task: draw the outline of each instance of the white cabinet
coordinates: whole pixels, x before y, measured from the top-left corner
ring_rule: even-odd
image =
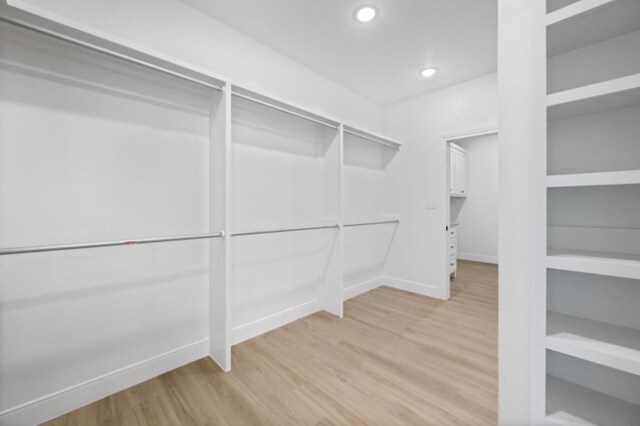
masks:
[[[449,167],[450,175],[449,179],[450,195],[457,197],[463,197],[468,195],[468,155],[466,150],[455,144],[450,144],[450,162]]]
[[[449,228],[449,273],[455,278],[457,270],[457,224],[451,224]]]

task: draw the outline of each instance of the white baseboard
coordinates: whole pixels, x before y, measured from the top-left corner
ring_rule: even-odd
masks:
[[[234,345],[280,327],[304,317],[310,315],[319,311],[318,306],[318,300],[315,299],[310,301],[268,316],[241,326],[236,327],[231,330],[231,344]]]
[[[383,285],[390,287],[438,299],[443,299],[442,294],[442,289],[439,287],[427,284],[411,281],[389,276],[385,276],[383,280]]]
[[[29,426],[47,421],[125,389],[202,358],[208,355],[209,347],[209,339],[207,338],[114,371],[9,409],[0,413],[0,425],[23,426]]]
[[[498,256],[491,256],[481,255],[470,253],[465,253],[459,252],[456,257],[460,260],[466,260],[484,263],[498,264]]]
[[[347,300],[369,291],[374,289],[383,285],[383,276],[377,277],[355,285],[349,287],[343,290],[343,300]]]

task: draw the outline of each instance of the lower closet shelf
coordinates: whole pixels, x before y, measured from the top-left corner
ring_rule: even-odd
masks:
[[[615,253],[562,249],[553,249],[549,248],[546,264],[547,268],[602,275],[613,276],[617,277],[635,279],[640,279],[640,255],[624,255]]]
[[[636,375],[640,375],[640,330],[618,326],[550,311],[547,315],[547,348],[554,351]]]
[[[547,375],[547,419],[551,424],[605,426],[611,425],[620,426],[637,426],[640,418],[640,407],[630,403],[556,377]]]

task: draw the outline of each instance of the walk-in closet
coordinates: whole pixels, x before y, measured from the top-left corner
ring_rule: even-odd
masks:
[[[120,425],[125,426],[228,425],[557,425],[639,426],[640,417],[640,0],[63,0],[0,0],[0,426]]]

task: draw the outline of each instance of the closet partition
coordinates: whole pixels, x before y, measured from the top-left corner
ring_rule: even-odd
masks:
[[[232,95],[231,214],[231,294],[232,322],[231,339],[234,344],[320,310],[326,310],[338,316],[342,315],[340,266],[342,253],[340,222],[339,178],[341,139],[339,123],[235,86]]]
[[[383,191],[386,167],[400,150],[400,144],[345,125],[344,138],[344,154],[342,191],[344,226],[344,298],[349,299],[384,284],[384,266],[400,217],[386,212],[385,195]]]

